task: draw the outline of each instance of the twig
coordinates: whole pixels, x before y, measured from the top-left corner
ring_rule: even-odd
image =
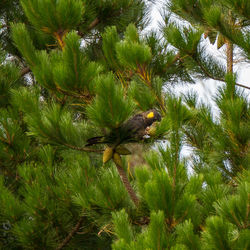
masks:
[[[179,60],[184,59],[180,57],[180,53],[177,53],[171,62],[167,63],[165,66],[164,72],[165,71],[166,71],[168,67],[170,67],[171,66]]]
[[[79,147],[65,143],[63,143],[63,145],[70,148],[75,150],[89,152],[102,153],[103,151],[103,149],[94,149],[87,147]]]
[[[203,71],[207,76],[214,80],[221,81],[225,83],[225,80],[221,78],[215,77],[212,75],[207,71],[199,60],[196,60],[197,63]],[[234,84],[237,86],[242,87],[250,90],[250,87],[237,83]]]
[[[81,217],[75,226],[63,241],[56,249],[57,250],[59,250],[63,248],[67,245],[74,235],[79,229],[83,221],[83,217]]]
[[[95,18],[90,24],[87,28],[87,32],[88,31],[94,28],[100,21],[98,18]],[[77,32],[79,36],[83,37],[84,35],[84,33],[78,30]]]
[[[250,90],[250,87],[237,83],[234,85],[245,88]]]
[[[83,100],[87,103],[89,103],[92,98],[92,97],[89,93],[83,94],[78,95],[71,92],[66,91],[58,87],[55,89],[65,95],[76,98],[81,99],[85,99]]]
[[[215,77],[208,72],[199,60],[195,60],[196,62],[203,71],[205,74],[206,75],[210,78],[214,80],[225,82],[225,80],[221,78]],[[183,57],[180,57],[180,55],[178,52],[172,62],[166,65],[167,69],[169,67],[177,61],[180,60],[181,62],[183,58],[184,59],[187,55]],[[236,83],[235,85],[240,87],[245,88],[250,90],[250,87],[243,85],[239,83]],[[232,67],[229,63],[229,62],[228,60],[227,69],[232,68]]]
[[[128,178],[127,177],[126,173],[123,168],[116,163],[115,163],[120,177],[130,197],[133,201],[136,206],[140,205],[139,204],[139,199],[136,194],[129,182]]]
[[[22,69],[20,74],[21,76],[21,77],[30,72],[31,71],[29,67],[26,67]]]
[[[94,21],[92,21],[88,27],[88,30],[90,30],[94,28],[99,22],[99,19],[97,18],[95,18]]]

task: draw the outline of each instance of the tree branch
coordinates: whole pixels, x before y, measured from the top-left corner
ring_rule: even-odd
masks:
[[[90,24],[87,28],[87,32],[88,31],[94,28],[100,21],[98,18],[95,18]],[[79,36],[83,37],[84,35],[84,33],[78,30],[78,32],[77,32]]]
[[[20,74],[21,76],[21,77],[30,72],[31,71],[29,67],[26,67],[22,69]]]
[[[63,248],[67,245],[74,235],[79,229],[83,221],[83,217],[81,217],[75,226],[63,241],[56,249],[57,250],[59,250]]]
[[[245,88],[250,90],[250,87],[237,83],[234,85]]]
[[[217,78],[212,75],[207,71],[199,60],[195,60],[196,62],[203,71],[205,74],[205,75],[214,80],[225,82],[225,80],[220,78]],[[182,60],[185,56],[184,57],[180,57],[180,55],[181,54],[177,53],[172,62],[166,65],[166,68],[169,67],[177,61],[180,60]],[[250,90],[250,87],[243,85],[239,83],[236,83],[235,85],[240,87],[245,88]],[[232,67],[230,64],[227,68],[229,69],[229,67],[232,68]]]
[[[164,72],[165,71],[166,71],[167,68],[171,66],[179,60],[183,58],[180,57],[180,53],[177,53],[171,62],[168,62],[165,66]]]
[[[94,21],[92,21],[88,27],[88,30],[90,30],[94,28],[99,22],[99,19],[97,18],[95,18]]]
[[[199,66],[203,71],[205,74],[206,75],[210,78],[214,80],[221,81],[225,83],[225,80],[220,78],[215,77],[212,75],[207,71],[199,60],[195,60]],[[250,87],[237,83],[235,83],[235,85],[240,87],[245,88],[250,90]]]

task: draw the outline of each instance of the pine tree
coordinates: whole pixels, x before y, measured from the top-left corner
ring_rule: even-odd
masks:
[[[167,9],[187,22],[182,26],[166,14],[164,28],[158,32],[142,32],[148,21],[149,3],[139,0],[108,1],[68,0],[52,1],[22,0],[17,2],[7,1],[1,11],[1,15],[0,116],[0,248],[5,249],[218,249],[249,249],[249,226],[249,159],[249,101],[233,73],[233,46],[238,46],[244,54],[245,60],[249,60],[249,1],[169,1]],[[114,146],[112,143],[89,145],[90,139],[108,136],[123,126],[132,116],[153,109],[162,114],[162,119],[146,129],[144,138]],[[196,82],[197,78],[218,80],[226,83],[218,89],[215,102],[220,113],[216,118],[209,105],[198,101],[198,96],[191,92],[182,97],[177,97],[171,90],[171,84]],[[227,43],[227,68],[206,51],[203,37],[209,37],[211,43],[216,36],[218,47]],[[142,145],[146,164],[130,168],[129,154],[135,154],[132,149],[134,144]],[[187,146],[192,150],[192,155],[186,159],[182,154],[182,149]]]

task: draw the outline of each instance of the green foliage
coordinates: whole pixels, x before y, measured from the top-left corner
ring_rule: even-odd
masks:
[[[18,68],[13,65],[12,65],[9,63],[5,64],[7,65],[1,66],[0,71],[0,107],[3,108],[8,106],[10,101],[10,91],[11,89],[16,87],[20,84],[19,77],[19,72]]]
[[[175,13],[179,16],[185,20],[187,20],[193,23],[200,22],[200,20],[202,13],[201,5],[201,1],[189,0],[188,1],[188,2],[184,0],[171,0],[168,5],[170,10]],[[206,4],[208,2],[211,3],[211,1],[205,1]]]
[[[225,70],[224,66],[210,55],[204,52],[205,50],[201,44],[201,40],[202,30],[195,30],[191,28],[185,28],[182,30],[176,25],[170,23],[165,30],[165,36],[168,42],[173,46],[179,51],[179,56],[187,70],[193,74],[197,77],[202,78],[210,78],[213,74],[213,78],[223,79],[225,74]]]
[[[138,81],[134,81],[130,83],[129,93],[135,101],[143,111],[146,111],[150,109],[156,105],[157,101],[156,96],[150,91],[149,90],[148,86],[147,86],[139,80]]]
[[[249,220],[248,216],[249,204],[249,183],[245,181],[244,182],[242,181],[239,186],[235,195],[224,198],[215,205],[216,210],[218,214],[225,218],[226,218],[233,224],[238,227],[239,231],[241,229],[247,229]]]
[[[230,236],[234,234],[233,233],[234,227],[229,223],[225,221],[221,218],[217,216],[212,216],[207,219],[206,224],[207,225],[206,230],[203,234],[204,244],[204,248],[207,249],[220,249],[223,247],[230,249],[231,243],[232,245],[232,240]]]
[[[79,95],[83,95],[93,94],[95,82],[95,76],[98,76],[101,70],[100,66],[93,62],[88,62],[87,58],[81,50],[80,45],[80,41],[79,37],[75,32],[71,32],[66,36],[65,41],[65,47],[60,57],[60,61],[58,64],[58,58],[55,65],[52,65],[53,69],[53,74],[55,85],[64,91],[68,91],[70,93],[75,93]]]
[[[125,35],[125,39],[116,45],[117,58],[124,67],[126,67],[130,68],[134,70],[148,64],[151,59],[151,53],[150,49],[147,45],[139,43],[139,39],[136,28],[134,25],[129,25],[127,28]]]
[[[82,1],[78,0],[77,1],[67,0],[54,1],[48,0],[44,1],[32,0],[33,1],[27,0],[22,0],[21,3],[24,11],[28,19],[32,25],[37,28],[49,33],[58,32],[62,32],[62,31],[74,28],[80,22],[81,18],[84,8]]]
[[[122,124],[126,120],[130,117],[133,111],[134,106],[132,102],[124,95],[124,89],[116,83],[116,81],[112,74],[108,74],[110,75],[100,77],[96,82],[96,88],[97,96],[92,104],[87,107],[88,117],[97,125],[101,127],[116,128]]]
[[[1,221],[5,222],[8,221],[15,226],[11,229],[12,234],[16,237],[19,246],[24,246],[31,249],[43,247],[50,249],[54,249],[57,244],[64,238],[79,218],[80,214],[79,205],[85,213],[84,217],[88,214],[88,211],[93,214],[94,212],[93,208],[87,207],[82,207],[83,204],[75,203],[75,196],[80,197],[78,192],[84,192],[89,197],[93,196],[98,189],[94,188],[97,186],[101,187],[94,180],[96,173],[88,158],[77,153],[67,154],[63,164],[55,166],[55,155],[52,151],[51,147],[47,146],[46,148],[42,148],[40,152],[41,159],[46,163],[48,160],[54,164],[40,165],[23,165],[18,168],[18,175],[20,175],[22,188],[19,189],[19,196],[14,196],[3,184],[1,180],[1,204],[6,204],[0,208]],[[88,200],[92,200],[91,205],[96,206],[100,204],[103,199],[102,195]],[[98,222],[93,221],[89,222],[86,216],[84,227],[88,233],[88,229]],[[100,181],[101,186],[104,180],[110,180],[110,175],[104,175]],[[70,245],[74,248],[74,241]],[[107,198],[106,205],[109,198],[107,193]],[[117,186],[117,182],[113,184]],[[121,188],[125,188],[120,184]],[[121,193],[119,189],[116,191]],[[88,192],[92,191],[92,195]],[[86,245],[90,244],[86,242]]]
[[[116,232],[121,239],[120,239],[113,244],[113,249],[164,249],[167,245],[166,231],[164,229],[164,215],[162,211],[156,212],[152,212],[150,216],[150,223],[147,230],[137,235],[139,241],[132,241],[131,235],[128,239],[128,235],[121,237],[126,231],[131,234],[132,233],[125,214],[124,210],[123,210],[116,214],[114,219],[115,223],[119,223],[119,227],[115,226]],[[120,228],[123,223],[124,227]]]
[[[173,190],[172,190],[170,181],[165,171],[160,171],[162,172],[156,172],[153,177],[152,175],[152,180],[149,180],[145,185],[145,194],[144,192],[145,199],[150,209],[155,210],[162,210],[166,212],[168,216],[172,215],[172,212],[173,204],[171,204],[172,199],[171,198],[171,194]],[[158,192],[159,188],[161,188],[161,192],[160,193]],[[164,209],[168,208],[168,210]]]
[[[216,149],[220,150],[221,154],[214,152],[212,157],[218,162],[217,160],[228,160],[231,168],[231,172],[234,176],[238,172],[240,168],[247,169],[249,165],[249,148],[246,146],[249,140],[249,104],[244,94],[235,89],[235,79],[229,76],[228,75],[226,79],[227,83],[226,87],[220,89],[219,94],[216,99],[216,102],[219,107],[221,112],[220,119],[220,123],[222,126],[221,133],[224,134],[223,139],[219,140],[215,144]],[[218,132],[214,135],[218,138]],[[228,153],[230,153],[230,157],[226,157]]]
[[[116,27],[114,26],[113,26],[105,29],[105,31],[102,36],[103,41],[102,48],[105,58],[108,64],[111,69],[116,70],[120,67],[119,63],[116,59],[116,45],[119,41],[119,38]]]
[[[119,238],[124,240],[125,242],[129,244],[132,241],[133,237],[132,231],[129,224],[128,220],[128,216],[125,211],[124,209],[116,213],[113,213],[113,221],[116,233]]]
[[[225,2],[238,14],[241,16],[243,16],[246,20],[250,18],[249,12],[250,10],[249,2],[246,0],[239,0],[241,1],[233,0],[226,0]]]
[[[89,62],[80,48],[80,40],[76,33],[73,32],[68,34],[65,39],[65,49],[61,52],[52,52],[49,54],[44,51],[36,51],[28,34],[27,31],[23,25],[20,24],[13,26],[13,38],[17,45],[17,46],[22,52],[27,61],[32,68],[37,81],[44,87],[54,91],[59,90],[63,93],[83,99],[90,99],[94,86],[93,79],[101,72],[101,67],[97,64],[93,62]],[[27,39],[20,39],[23,35]]]
[[[54,80],[53,73],[54,63],[56,63],[58,59],[61,59],[61,55],[60,54],[56,52],[52,52],[50,56],[44,51],[39,51],[37,54],[38,61],[36,65],[34,67],[33,72],[35,76],[37,81],[41,86],[46,88],[49,90],[55,91],[57,88],[56,83]]]
[[[0,63],[0,249],[132,249],[249,249],[249,100],[247,95],[238,89],[235,75],[226,73],[224,65],[208,52],[204,39],[208,39],[219,48],[227,42],[242,49],[245,59],[249,59],[249,3],[245,0],[208,1],[180,0],[167,1],[168,8],[163,17],[165,23],[157,32],[144,30],[150,8],[149,1],[135,0],[108,1],[34,0],[8,1],[0,4],[0,36],[1,40]],[[133,115],[153,108],[161,114],[162,120],[142,129],[143,138],[138,146],[127,145],[132,154],[128,156],[122,156],[122,169],[111,161],[103,165],[101,157],[106,145],[89,146],[88,142],[116,131]],[[196,82],[197,78],[221,80],[226,84],[218,89],[214,98],[218,114],[207,104],[201,102],[193,92],[179,97],[171,91],[171,84]],[[182,21],[175,22],[171,14],[175,14]],[[111,153],[119,151],[107,143]],[[189,149],[190,155],[182,154]]]
[[[147,248],[148,248],[155,249],[153,248],[161,249],[166,247],[167,246],[166,243],[167,239],[166,236],[166,232],[164,229],[164,213],[161,211],[157,211],[159,212],[152,212],[150,216],[151,221],[150,222],[147,233],[145,235],[145,241]]]
[[[187,29],[187,28],[182,31],[176,26],[170,23],[169,27],[166,28],[165,33],[167,39],[169,43],[178,49],[185,54],[191,54],[196,53],[197,46],[200,41],[201,37],[201,31],[197,31],[192,29],[192,28]]]
[[[16,46],[21,52],[29,66],[31,67],[35,66],[38,62],[38,57],[37,59],[35,48],[28,32],[24,24],[20,23],[18,24],[13,24],[12,27],[12,37],[14,42]]]
[[[222,199],[224,197],[229,194],[230,188],[231,187],[229,187],[223,183],[221,174],[217,171],[209,171],[211,172],[206,172],[205,179],[207,185],[204,189],[201,195],[201,199],[203,204],[204,214],[209,213],[209,214],[214,213],[215,213],[214,203],[218,200]]]
[[[194,114],[195,121],[191,119],[188,126],[185,129],[185,133],[187,141],[190,146],[194,147],[199,158],[216,167],[226,176],[236,176],[238,172],[248,168],[249,164],[249,150],[248,146],[249,138],[249,123],[248,125],[249,110],[247,98],[243,92],[238,90],[235,86],[235,78],[231,75],[227,75],[226,78],[227,85],[218,89],[218,93],[215,98],[216,103],[220,113],[219,119],[216,121],[211,116],[210,109],[202,104],[198,105],[193,103],[197,108]],[[199,121],[198,123],[195,117],[199,117]],[[210,139],[214,137],[214,141]]]
[[[74,123],[74,120],[70,111],[65,108],[63,108],[57,104],[52,102],[52,103],[44,106],[42,101],[39,102],[38,96],[31,92],[29,92],[24,88],[17,91],[13,91],[13,101],[17,107],[19,107],[25,114],[24,119],[28,126],[29,131],[28,135],[34,136],[40,139],[44,142],[53,144],[60,145],[75,147],[79,147],[84,146],[85,141],[91,133],[91,128],[87,123],[83,122]]]
[[[183,223],[178,225],[176,229],[177,238],[177,242],[180,244],[182,244],[188,248],[186,249],[193,249],[197,250],[201,249],[201,245],[200,240],[198,235],[194,233],[193,228],[193,226],[189,219],[187,220]]]
[[[7,173],[14,167],[18,164],[22,163],[24,161],[29,157],[32,150],[30,147],[30,139],[27,137],[22,129],[22,124],[18,121],[19,117],[18,113],[10,108],[8,109],[1,109],[0,112],[0,157],[1,161],[0,166],[3,167],[3,171]]]
[[[128,206],[129,201],[128,196],[128,195],[122,184],[120,179],[115,170],[115,168],[112,168],[105,171],[101,170],[99,174],[100,174],[99,182],[97,184],[96,192],[92,199],[93,199],[95,205],[96,204],[101,207],[109,210],[113,210]]]
[[[132,44],[127,43],[126,40],[125,41],[118,44],[117,47],[117,55],[119,60],[123,66],[132,68],[132,69],[136,70],[138,64],[141,65],[147,64],[150,61],[151,57],[150,48],[146,46],[140,45],[136,43]],[[129,50],[129,54],[128,52]]]
[[[208,37],[211,43],[214,44],[217,36],[217,47],[220,48],[222,44],[220,46],[219,42],[220,38],[227,39],[231,41],[240,47],[244,51],[246,58],[250,59],[249,58],[249,14],[249,5],[247,1],[236,0],[232,1],[231,0],[225,1],[210,1],[204,0],[196,1],[190,0],[188,5],[184,0],[172,0],[168,5],[171,10],[180,17],[192,24],[197,28],[197,26],[202,28],[204,32],[205,37]],[[226,42],[224,40],[223,44]]]
[[[1,187],[1,191],[0,200],[2,205],[1,208],[1,222],[3,222],[9,220],[11,221],[9,222],[13,222],[18,219],[21,219],[25,211],[24,210],[20,205],[20,203],[15,197],[12,192],[5,187],[5,185],[3,177],[1,177],[0,182]]]

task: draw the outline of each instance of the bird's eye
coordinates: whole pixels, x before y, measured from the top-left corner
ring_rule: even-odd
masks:
[[[151,112],[146,116],[149,120],[150,119],[154,117],[154,114],[155,113]]]

